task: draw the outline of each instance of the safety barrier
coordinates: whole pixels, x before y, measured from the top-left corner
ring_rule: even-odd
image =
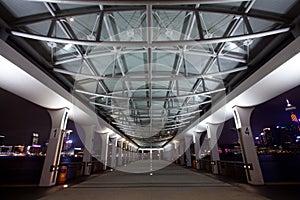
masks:
[[[198,161],[200,165],[200,170],[203,170],[210,173],[212,172],[212,165],[215,164],[218,166],[218,174],[225,177],[228,177],[236,181],[243,182],[247,182],[247,179],[244,167],[244,163],[243,162],[235,161],[212,161],[208,159],[202,159]]]
[[[233,161],[217,161],[218,168],[219,174],[224,176],[229,177],[235,180],[235,181],[246,182],[247,182],[246,171],[245,173],[244,164],[243,162]]]

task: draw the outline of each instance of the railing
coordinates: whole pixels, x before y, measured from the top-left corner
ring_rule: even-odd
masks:
[[[243,162],[233,161],[217,161],[218,168],[219,174],[224,176],[229,177],[237,181],[246,182],[247,182],[247,180],[246,173],[244,168],[244,164]]]
[[[211,161],[212,160],[202,159],[198,161],[199,163],[200,169],[203,170],[207,171],[208,172],[212,172],[212,168]]]
[[[205,159],[204,159],[197,161],[200,163],[199,168],[200,166],[200,170],[204,170],[211,173],[212,171],[212,164],[216,164],[218,167],[218,174],[222,176],[228,177],[236,181],[245,182],[247,182],[247,179],[244,167],[244,163],[243,162],[235,161],[222,161],[212,162],[211,160]]]
[[[62,166],[67,166],[67,180],[71,180],[79,177],[84,175],[84,171],[86,167],[90,167],[91,168],[90,172],[91,174],[96,173],[102,170],[103,169],[103,165],[101,162],[95,161],[93,161],[88,163],[84,162],[64,162],[59,165]]]

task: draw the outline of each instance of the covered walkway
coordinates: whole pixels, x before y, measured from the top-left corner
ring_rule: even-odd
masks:
[[[8,128],[0,130],[4,146],[0,152],[8,159],[14,156],[15,166],[22,166],[23,174],[30,174],[17,158],[38,158],[40,175],[29,175],[36,178],[29,187],[19,186],[0,187],[0,199],[65,199],[143,200],[154,199],[190,200],[197,199],[213,200],[248,199],[299,199],[297,186],[288,186],[278,183],[280,187],[266,185],[257,153],[258,143],[253,142],[255,137],[268,146],[267,133],[260,139],[261,132],[253,132],[251,121],[252,111],[258,106],[287,91],[300,85],[300,19],[299,15],[300,1],[296,0],[283,1],[279,0],[269,3],[265,0],[201,0],[191,1],[163,0],[136,1],[74,0],[2,0],[0,4],[0,88],[36,105],[48,116],[34,120],[30,115],[38,115],[29,109],[30,117],[25,117],[26,112],[7,100],[1,103],[7,112],[2,112],[0,124],[6,124]],[[232,130],[237,134],[239,147],[231,151],[240,155],[241,168],[248,185],[224,181],[214,178],[219,173],[220,153],[218,143],[224,123],[233,118],[235,123],[225,137],[230,139]],[[81,182],[71,183],[66,187],[55,185],[64,156],[83,159],[78,162]],[[206,161],[213,175],[180,166],[193,167],[193,161]],[[297,130],[287,142],[300,146],[300,120],[293,114]],[[70,133],[77,134],[81,141],[77,144],[71,140]],[[32,123],[26,132],[23,123],[27,120]],[[165,168],[167,162],[179,161],[181,166],[173,164]],[[37,127],[45,122],[46,128],[37,132]],[[12,180],[12,176],[2,166],[1,170]],[[14,175],[22,171],[17,168],[10,168]],[[296,110],[287,100],[287,110]],[[70,130],[67,125],[70,120],[76,125]],[[282,153],[285,149],[277,148],[278,144],[272,146]],[[94,170],[94,163],[99,161],[98,169]],[[25,113],[17,120],[18,111]],[[30,170],[38,171],[37,167],[30,166]],[[284,172],[283,168],[278,167],[276,172]],[[287,170],[293,171],[286,162]],[[13,115],[8,121],[9,114]]]

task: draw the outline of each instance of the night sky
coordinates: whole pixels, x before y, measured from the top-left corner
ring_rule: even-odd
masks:
[[[40,136],[40,144],[41,144],[48,139],[51,128],[51,123],[49,114],[45,109],[4,90],[0,89],[0,135],[4,135],[5,137],[3,144],[10,145],[20,145],[18,144],[30,145],[32,132],[38,132]],[[288,125],[291,121],[289,112],[285,112],[286,98],[289,98],[291,104],[298,108],[293,112],[300,118],[300,86],[295,88],[273,99],[256,107],[253,112],[251,120],[253,134],[255,136],[261,133],[263,128],[275,125]],[[233,128],[235,127],[233,119],[226,121],[219,141],[220,144],[229,144],[236,143],[238,140],[237,135]],[[76,133],[77,132],[73,121],[69,121],[67,129],[73,129],[70,139],[74,140],[75,146],[82,146],[81,142]]]
[[[287,125],[291,123],[290,111],[285,111],[285,108],[287,104],[285,99],[288,99],[292,105],[296,106],[297,109],[293,111],[297,116],[299,120],[300,116],[300,86],[297,87],[265,103],[258,106],[257,107],[253,112],[251,121],[253,134],[257,135],[262,132],[262,129],[273,125]]]
[[[8,145],[31,145],[31,137],[33,132],[38,133],[39,135],[39,144],[43,144],[49,137],[51,129],[51,119],[49,113],[45,109],[11,93],[4,90],[0,89],[0,129],[0,134],[5,136],[3,144]],[[69,120],[67,124],[67,129],[73,130],[73,133],[71,133],[70,138],[74,143],[75,147],[82,147],[81,142],[77,134],[74,122]]]
[[[300,86],[297,87],[290,90],[256,107],[253,112],[251,118],[251,126],[254,137],[259,135],[263,129],[269,127],[273,125],[277,125],[281,126],[291,124],[290,112],[285,111],[286,104],[286,99],[289,99],[290,103],[298,108],[293,111],[300,119]],[[236,132],[231,129],[235,128],[234,119],[232,118],[225,123],[219,142],[221,144],[230,144],[238,142],[238,137]]]

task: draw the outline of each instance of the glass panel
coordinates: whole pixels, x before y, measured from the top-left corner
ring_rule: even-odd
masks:
[[[40,3],[36,2],[32,2],[16,0],[3,0],[0,2],[8,8],[8,9],[15,17],[20,18],[26,16],[28,16],[43,13],[47,13],[48,11],[44,5]]]

